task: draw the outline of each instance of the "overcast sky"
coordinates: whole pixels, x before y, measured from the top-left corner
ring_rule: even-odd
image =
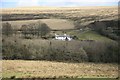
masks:
[[[118,5],[118,1],[120,0],[0,0],[0,7],[5,8],[20,7],[36,6],[44,6],[59,7],[71,7],[86,6],[117,6]]]

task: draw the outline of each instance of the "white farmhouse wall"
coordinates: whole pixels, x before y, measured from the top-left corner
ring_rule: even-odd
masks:
[[[55,39],[57,40],[61,40],[65,41],[67,37],[68,42],[69,41],[71,41],[73,39],[69,37],[71,36],[65,34],[63,35],[59,35],[55,34]]]

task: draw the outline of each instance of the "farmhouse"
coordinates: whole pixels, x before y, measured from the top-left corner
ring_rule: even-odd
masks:
[[[55,34],[55,39],[57,40],[61,40],[66,41],[64,40],[68,41],[66,40],[71,41],[72,39],[69,35],[65,34],[63,35],[59,35]]]

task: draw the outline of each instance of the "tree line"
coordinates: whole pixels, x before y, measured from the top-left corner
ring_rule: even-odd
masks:
[[[36,42],[40,44],[35,44],[37,43],[33,41],[31,42],[23,43],[22,39],[16,39],[10,38],[6,37],[8,38],[3,38],[2,53],[3,53],[2,55],[3,59],[8,60],[42,60],[55,61],[72,62],[93,62],[100,63],[98,62],[109,63],[118,63],[119,59],[119,48],[118,43],[114,42],[107,42],[109,43],[101,42],[85,42],[77,41],[79,42],[74,41],[70,42],[66,41],[55,41],[43,40],[46,42],[42,42],[42,40],[38,42]]]
[[[23,37],[26,38],[30,36],[34,37],[32,36],[38,36],[43,37],[47,35],[51,30],[48,26],[47,24],[39,22],[37,24],[33,23],[25,25],[22,25],[20,29],[19,30],[13,29],[12,25],[11,24],[7,22],[8,23],[3,23],[2,28],[2,34],[6,36],[12,36],[12,35],[17,33],[18,31],[22,32],[20,33],[23,34]]]

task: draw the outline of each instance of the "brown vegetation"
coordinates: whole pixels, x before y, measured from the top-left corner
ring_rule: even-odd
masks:
[[[68,19],[78,22],[80,22],[81,25],[85,25],[92,22],[96,20],[104,20],[113,19],[117,19],[118,15],[118,11],[117,6],[115,7],[80,7],[74,8],[76,7],[72,8],[21,8],[7,9],[3,9],[2,13],[1,13],[3,17],[2,19],[6,21],[7,19],[7,21],[10,20],[23,20],[27,19],[25,20],[38,19],[46,19],[55,18],[64,19]]]
[[[55,78],[53,79],[60,78],[62,80],[61,78],[73,78],[71,79],[76,78],[114,78],[118,77],[118,65],[116,64],[106,64],[102,63],[98,64],[92,63],[68,63],[60,62],[44,61],[33,61],[17,60],[4,60],[2,61],[3,65],[3,78],[24,78],[28,79],[33,78],[40,78],[37,80],[45,80],[47,78],[48,78],[47,80],[51,79],[50,78]],[[43,79],[41,79],[42,77]]]
[[[114,62],[118,63],[118,55],[119,48],[117,44],[117,42],[108,42],[92,41],[63,41],[49,40],[31,39],[20,39],[18,38],[14,39],[9,37],[7,38],[3,38],[3,46],[2,51],[3,49],[3,59],[15,59],[34,60],[45,60],[54,61],[77,62],[101,62],[110,63]]]

